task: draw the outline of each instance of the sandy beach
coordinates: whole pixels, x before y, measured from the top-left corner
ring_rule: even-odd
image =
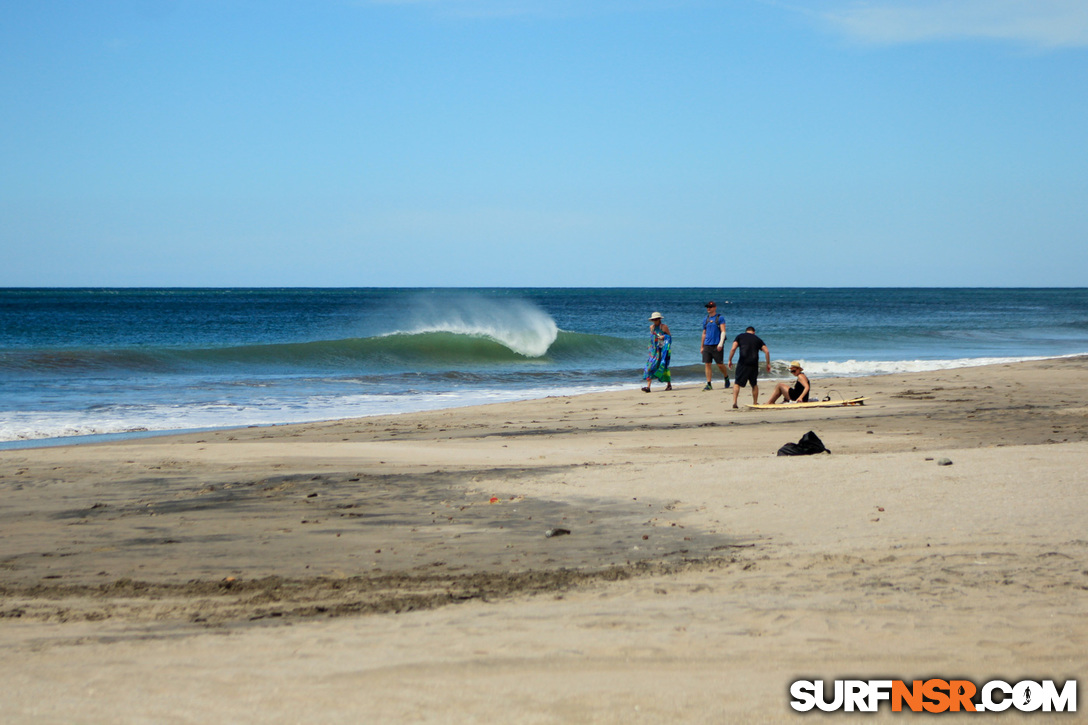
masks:
[[[812,381],[816,396],[869,398],[863,407],[732,411],[730,392],[691,386],[645,394],[637,390],[324,423],[217,431],[110,443],[0,451],[0,721],[7,723],[784,722],[799,716],[789,708],[789,684],[796,679],[957,677],[971,680],[1080,679],[1088,664],[1088,357],[876,377]],[[776,450],[815,431],[832,454],[777,458]],[[1046,719],[1009,712],[1006,721]],[[908,717],[883,710],[876,721]]]

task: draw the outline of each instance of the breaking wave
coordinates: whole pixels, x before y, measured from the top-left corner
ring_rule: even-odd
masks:
[[[448,369],[453,366],[565,361],[574,363],[632,353],[641,349],[642,344],[605,336],[559,331],[547,344],[540,338],[525,340],[493,337],[480,331],[424,331],[391,333],[375,337],[308,342],[193,349],[157,348],[123,349],[69,349],[10,351],[0,353],[0,371],[28,374],[90,374],[120,371],[155,373],[213,371],[228,368],[260,370],[293,369],[356,370],[386,370],[411,366],[423,369]]]

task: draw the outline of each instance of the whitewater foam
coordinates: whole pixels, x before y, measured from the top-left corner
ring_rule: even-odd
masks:
[[[51,439],[163,431],[198,430],[291,424],[426,411],[542,398],[552,396],[574,395],[631,388],[637,384],[575,384],[555,387],[530,387],[518,389],[470,389],[426,393],[322,395],[300,400],[272,399],[244,404],[208,403],[182,405],[108,406],[82,411],[25,411],[9,414],[0,424],[0,449],[13,446],[6,443]]]
[[[1054,356],[1026,356],[1020,357],[963,358],[943,360],[892,360],[884,361],[862,360],[832,361],[802,361],[806,373],[818,376],[841,377],[860,377],[864,376],[933,371],[988,365],[1052,359]]]

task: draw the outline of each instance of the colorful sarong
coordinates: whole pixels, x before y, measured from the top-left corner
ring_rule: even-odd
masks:
[[[670,359],[671,336],[663,333],[654,333],[651,338],[648,358],[644,372],[643,379],[655,378],[662,382],[671,383],[671,374],[669,369]]]

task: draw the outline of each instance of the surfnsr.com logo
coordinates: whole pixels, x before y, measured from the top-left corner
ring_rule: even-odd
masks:
[[[1002,712],[1012,708],[1021,712],[1076,712],[1077,680],[1068,680],[1060,687],[1052,680],[1033,681],[1027,680],[1013,684],[1000,680],[992,680],[979,686],[968,680],[960,679],[946,680],[933,678],[925,680],[835,680],[829,689],[822,680],[797,680],[790,686],[791,706],[795,711],[806,712],[816,709],[827,712],[876,712],[884,702],[888,703],[892,712],[906,711],[935,713],[954,712]]]

